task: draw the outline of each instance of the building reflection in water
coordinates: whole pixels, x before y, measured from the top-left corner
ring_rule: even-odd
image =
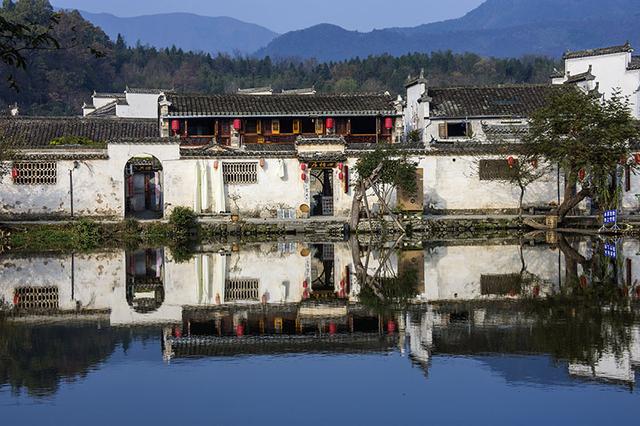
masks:
[[[522,243],[517,240],[491,240],[473,243],[449,242],[396,251],[372,250],[363,267],[370,279],[358,275],[349,243],[314,243],[286,242],[217,246],[197,252],[188,262],[174,262],[169,251],[160,249],[61,256],[47,255],[34,256],[6,255],[0,261],[0,298],[15,310],[9,321],[39,321],[67,314],[89,321],[100,315],[100,321],[112,326],[162,324],[162,347],[165,360],[193,356],[230,356],[242,354],[327,352],[332,353],[401,351],[427,373],[433,355],[508,354],[549,354],[567,362],[566,369],[571,376],[634,384],[636,367],[640,366],[640,334],[636,316],[640,285],[640,244],[633,239],[618,243],[618,259],[601,256],[602,244],[591,239]]]

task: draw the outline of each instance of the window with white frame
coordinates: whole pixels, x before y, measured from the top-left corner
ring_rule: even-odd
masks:
[[[57,182],[57,163],[54,161],[19,161],[12,164],[12,176],[14,184],[23,185],[55,185]]]
[[[258,182],[257,171],[258,162],[231,162],[227,163],[223,163],[223,178],[225,184],[254,184]]]

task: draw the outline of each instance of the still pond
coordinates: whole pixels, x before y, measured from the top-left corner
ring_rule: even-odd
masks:
[[[375,245],[364,242],[319,242],[219,243],[179,256],[164,248],[75,254],[5,253],[0,259],[0,425],[253,424],[583,424],[638,423],[640,355],[640,242],[634,239],[612,240],[541,235],[529,239],[513,238],[433,241],[422,245],[398,241]]]

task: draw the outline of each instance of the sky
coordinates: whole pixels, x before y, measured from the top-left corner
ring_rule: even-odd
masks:
[[[321,23],[332,23],[350,30],[369,31],[376,28],[407,27],[453,18],[460,17],[483,2],[484,0],[327,0],[320,1],[314,0],[132,0],[51,0],[52,4],[57,7],[78,9],[90,12],[105,12],[120,16],[133,16],[172,12],[186,12],[209,16],[228,16],[245,21],[259,24],[279,33],[304,28]]]

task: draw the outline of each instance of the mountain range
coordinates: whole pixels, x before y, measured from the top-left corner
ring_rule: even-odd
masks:
[[[320,61],[334,61],[380,54],[402,55],[406,53],[451,50],[455,52],[471,52],[486,56],[505,57],[517,57],[534,54],[556,57],[568,50],[620,44],[627,40],[640,47],[640,0],[488,0],[461,18],[406,28],[396,27],[365,32],[351,31],[328,23],[279,35],[267,28],[225,17],[217,18],[175,13],[127,18],[120,18],[112,15],[81,12],[85,18],[101,28],[113,38],[120,32],[131,45],[137,41],[157,47],[168,47],[174,44],[183,49],[196,51],[251,54],[261,57],[306,59],[314,58]],[[408,10],[400,13],[412,13]]]
[[[249,55],[272,41],[278,34],[264,27],[228,17],[209,17],[186,13],[172,13],[140,16],[136,17],[118,17],[111,14],[79,11],[84,18],[102,29],[112,40],[116,39],[118,34],[122,34],[128,44],[135,45],[138,41],[145,45],[162,48],[175,46],[187,51]]]

